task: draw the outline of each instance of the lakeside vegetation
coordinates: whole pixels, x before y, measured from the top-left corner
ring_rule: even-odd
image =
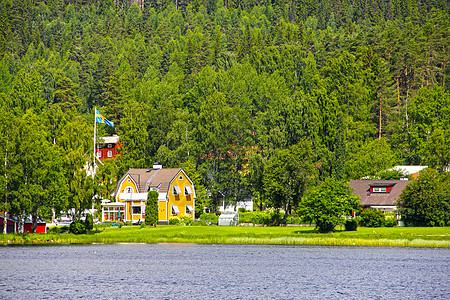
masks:
[[[65,233],[33,234],[16,235],[12,234],[0,235],[0,244],[56,244],[73,243],[77,244],[100,243],[187,243],[210,244],[267,244],[290,245],[319,245],[342,246],[372,246],[427,247],[450,247],[450,231],[448,227],[392,227],[372,228],[362,227],[355,231],[344,231],[343,227],[332,233],[320,234],[312,227],[291,227],[287,226],[275,227],[249,227],[193,226],[167,226],[149,227],[126,226],[122,227],[107,227],[99,229],[98,233],[78,235]]]

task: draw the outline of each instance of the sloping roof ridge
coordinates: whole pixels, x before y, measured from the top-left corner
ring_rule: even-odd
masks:
[[[151,183],[154,177],[158,174],[160,170],[161,170],[163,169],[158,169],[147,181],[145,187],[145,191],[148,191]]]

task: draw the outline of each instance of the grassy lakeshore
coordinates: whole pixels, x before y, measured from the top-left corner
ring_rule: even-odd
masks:
[[[139,228],[138,226],[125,226],[121,228],[115,227],[108,227],[98,233],[81,235],[67,234],[34,234],[16,235],[12,234],[0,235],[0,244],[47,244],[70,243],[190,243],[213,244],[274,244],[297,245],[331,245],[382,246],[433,247],[450,247],[450,227],[426,227],[360,228],[356,231],[348,232],[338,230],[332,233],[324,234],[319,234],[311,227],[230,227],[208,226],[164,226]]]

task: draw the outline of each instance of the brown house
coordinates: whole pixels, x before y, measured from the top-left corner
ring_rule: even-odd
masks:
[[[360,196],[360,201],[364,208],[371,208],[385,212],[397,211],[397,200],[404,189],[410,181],[406,180],[350,180],[350,186],[354,191],[355,194]]]

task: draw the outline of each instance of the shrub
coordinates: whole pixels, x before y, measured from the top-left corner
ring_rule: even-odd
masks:
[[[240,213],[243,213],[247,211],[245,208],[242,207],[238,209],[239,214]]]
[[[87,232],[88,232],[92,231],[94,223],[93,221],[93,217],[90,213],[86,215],[85,222],[85,228]]]
[[[199,220],[203,223],[201,224],[208,225],[217,225],[218,223],[218,217],[216,214],[212,213],[204,213],[200,216]]]
[[[316,228],[317,226],[319,232],[322,233],[327,233],[333,231],[334,228],[338,222],[337,217],[330,215],[321,215],[316,221]]]
[[[379,227],[383,226],[384,222],[384,216],[383,212],[372,209],[368,208],[370,209],[364,209],[361,213],[360,217],[361,219],[360,224],[361,226],[370,227]]]
[[[189,215],[184,215],[180,217],[180,224],[187,226],[191,225],[193,220],[191,216]]]
[[[348,231],[355,231],[357,230],[357,226],[358,224],[356,220],[354,219],[348,219],[347,221],[346,219],[345,226],[345,230]]]
[[[394,213],[390,212],[392,213],[385,213],[384,216],[385,220],[384,221],[384,226],[387,227],[393,227],[397,225],[396,213]]]
[[[170,217],[169,220],[169,225],[180,225],[180,219],[177,217]]]
[[[70,225],[69,230],[71,233],[76,234],[82,234],[86,233],[86,230],[84,222],[78,221],[73,221]]]
[[[53,227],[48,227],[47,232],[48,233],[53,233],[58,234],[62,232],[61,228],[57,226],[51,226]]]
[[[122,221],[119,221],[118,224],[118,228],[122,228],[124,224]]]

